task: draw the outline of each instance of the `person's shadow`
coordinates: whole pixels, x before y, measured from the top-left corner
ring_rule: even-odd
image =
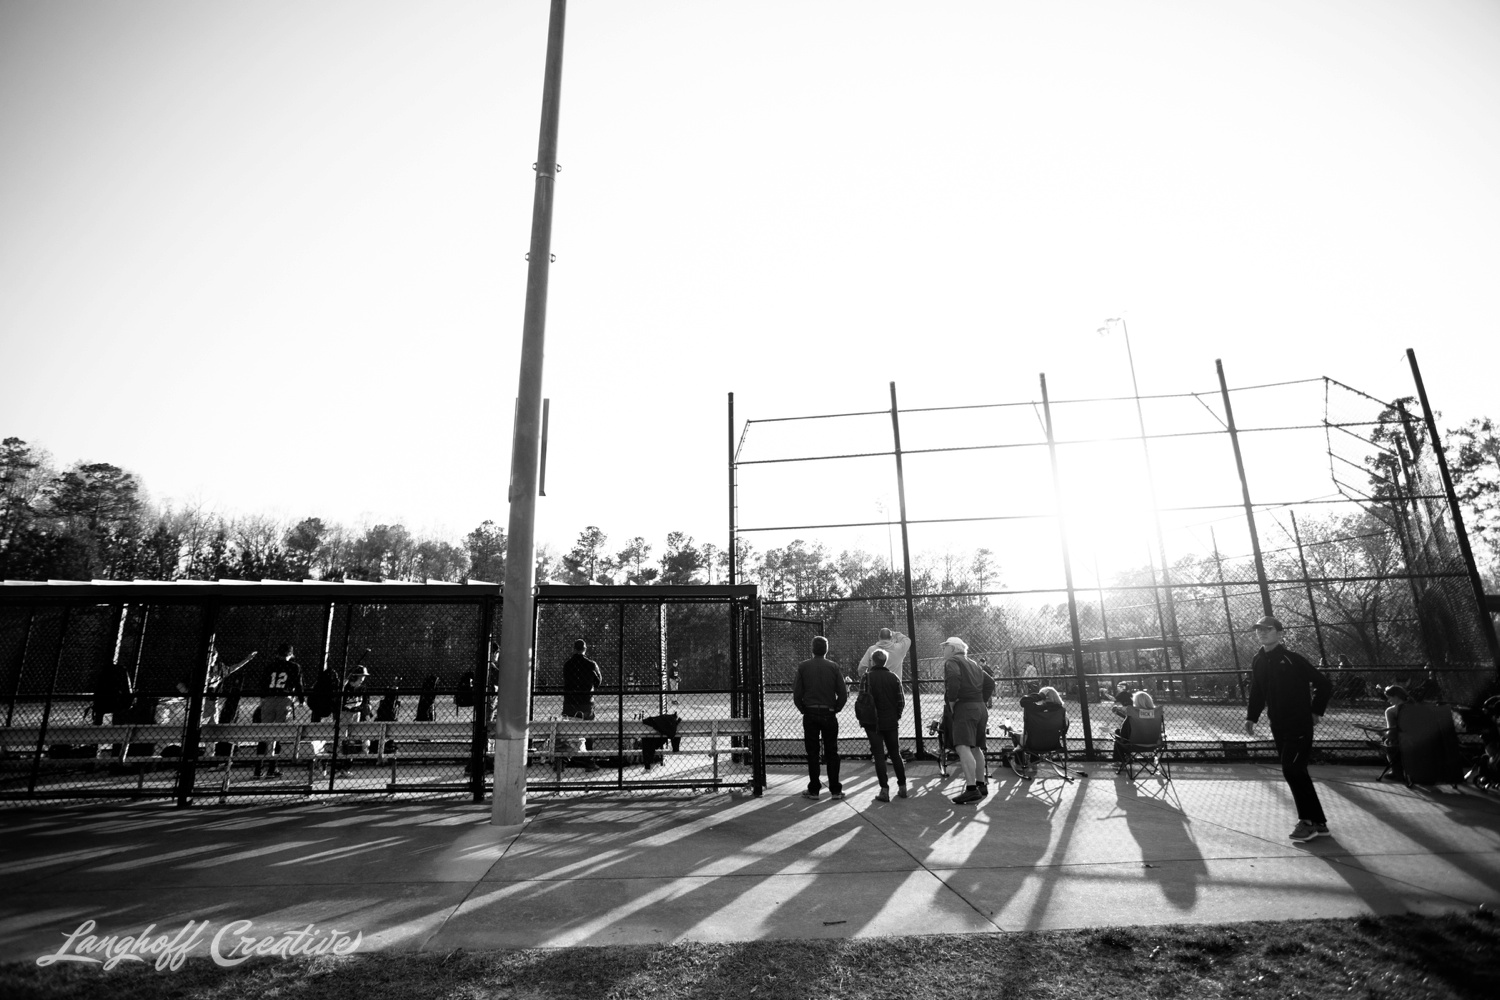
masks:
[[[1163,895],[1170,904],[1181,910],[1191,909],[1196,902],[1199,884],[1208,877],[1207,865],[1190,829],[1190,819],[1175,800],[1170,783],[1163,784],[1161,795],[1144,794],[1135,782],[1118,777],[1116,781],[1116,809],[1125,819],[1128,832],[1140,847],[1147,877],[1157,882]]]

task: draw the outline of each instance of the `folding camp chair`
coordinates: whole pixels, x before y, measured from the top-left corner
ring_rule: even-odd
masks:
[[[1463,760],[1451,711],[1447,706],[1424,702],[1408,702],[1399,707],[1396,723],[1396,737],[1402,765],[1408,786],[1446,784],[1457,787],[1463,778]]]
[[[1137,776],[1154,773],[1167,781],[1171,781],[1170,767],[1165,755],[1167,744],[1163,734],[1163,720],[1160,708],[1130,708],[1128,718],[1130,735],[1128,739],[1115,736],[1114,750],[1117,763],[1116,774],[1124,773],[1129,781],[1134,781]]]
[[[1055,775],[1070,783],[1074,780],[1073,773],[1084,774],[1070,771],[1068,751],[1064,735],[1068,720],[1064,712],[1041,712],[1028,709],[1024,715],[1023,730],[1019,737],[1010,726],[1002,726],[1013,739],[1019,739],[1018,752],[1011,755],[1011,767],[1020,778],[1028,780],[1038,775],[1028,773],[1041,765],[1049,766]],[[1022,766],[1023,753],[1028,765]]]

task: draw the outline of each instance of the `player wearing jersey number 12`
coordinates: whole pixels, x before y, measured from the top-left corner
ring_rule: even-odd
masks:
[[[294,658],[293,646],[283,643],[278,650],[277,657],[267,666],[264,676],[260,706],[261,723],[277,723],[289,721],[293,714],[293,699],[302,704],[304,697],[300,666]],[[258,744],[258,757],[265,758],[268,754],[272,757],[267,776],[278,777],[280,773],[274,758],[280,753],[280,744],[274,740]],[[260,778],[261,764],[258,760],[254,775]]]

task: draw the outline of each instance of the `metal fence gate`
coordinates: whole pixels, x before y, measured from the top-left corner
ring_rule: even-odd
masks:
[[[763,720],[759,608],[754,586],[569,587],[545,585],[537,588],[529,788],[548,792],[610,788],[710,788],[746,785],[758,793],[766,784],[761,743]],[[600,669],[602,683],[592,695],[588,712],[565,713],[565,691],[564,668],[580,640]]]

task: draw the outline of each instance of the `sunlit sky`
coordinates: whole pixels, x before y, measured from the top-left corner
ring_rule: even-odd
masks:
[[[1126,317],[1143,393],[1216,389],[1215,358],[1238,385],[1328,374],[1383,397],[1412,392],[1403,350],[1414,346],[1445,424],[1500,412],[1495,387],[1500,371],[1500,5],[1490,0],[966,3],[573,1],[568,12],[545,392],[552,402],[547,497],[539,503],[538,539],[565,550],[585,524],[657,543],[674,528],[723,545],[726,533],[726,393],[735,392],[737,419],[885,408],[894,379],[904,407],[1036,398],[1040,371],[1057,397],[1130,392],[1123,339],[1095,334],[1105,317]],[[504,524],[547,14],[543,0],[496,2],[0,2],[0,433],[41,444],[60,462],[109,461],[139,473],[156,500],[358,524],[396,521],[455,540],[486,517]],[[868,519],[875,486],[830,467],[806,476],[803,489],[852,497],[849,520]]]

